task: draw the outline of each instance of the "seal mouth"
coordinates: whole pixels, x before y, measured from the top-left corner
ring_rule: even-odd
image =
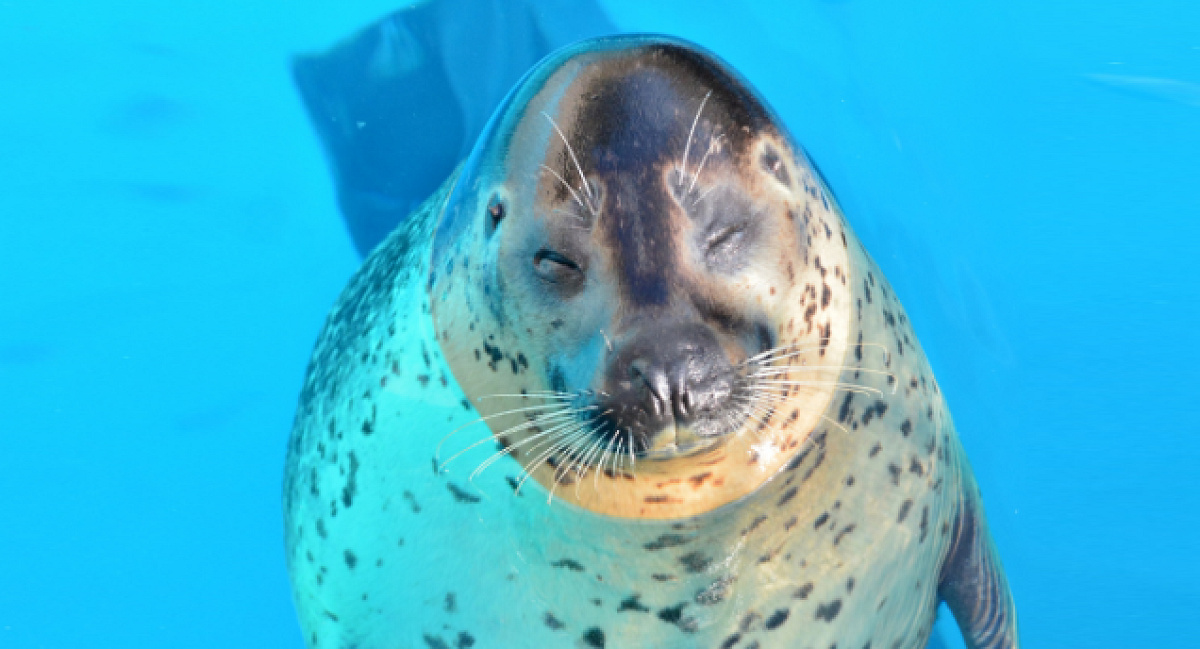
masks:
[[[581,394],[576,403],[581,422],[590,421],[590,443],[619,446],[638,461],[660,462],[708,453],[745,428],[751,417],[751,399],[752,380],[743,369],[715,379],[716,387],[708,391],[708,398],[703,400],[682,398],[672,400],[669,395],[656,394],[644,384],[623,383],[616,392],[590,391]]]

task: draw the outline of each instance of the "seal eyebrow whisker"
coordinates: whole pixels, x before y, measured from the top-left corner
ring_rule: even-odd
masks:
[[[541,164],[540,167],[544,170],[549,172],[563,184],[568,190],[576,202],[582,207],[587,208],[576,191],[561,175],[545,164]]]
[[[589,200],[587,207],[594,217],[596,214],[596,209],[591,203],[595,198],[586,177],[571,145],[560,128],[551,116],[543,110],[541,114],[546,117],[565,145],[581,179],[581,186],[584,190]]]
[[[568,216],[577,220],[586,225],[587,221],[582,215],[575,212],[556,207],[551,210],[551,214],[561,214]],[[578,226],[572,226],[578,229],[587,231],[587,228]]]
[[[690,194],[694,189],[700,174],[707,160],[716,147],[718,148],[723,137],[718,135],[715,139],[711,139],[708,147],[701,161],[693,175],[692,182],[685,193]]]
[[[703,192],[693,201],[692,205],[693,207],[697,205],[709,194],[720,185],[714,184],[707,189]]]
[[[683,181],[686,177],[686,167],[692,141],[699,118],[706,104],[712,93],[711,88],[706,94],[700,104],[692,123],[686,143],[681,162],[681,169],[679,187],[682,188]]]
[[[612,344],[610,340],[601,328],[599,331],[605,343],[607,349],[610,354],[613,353],[614,349]]]

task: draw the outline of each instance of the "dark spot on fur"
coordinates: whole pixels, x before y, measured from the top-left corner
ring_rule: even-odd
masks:
[[[706,570],[713,561],[699,552],[692,552],[679,557],[679,561],[689,573],[700,573]]]
[[[835,536],[833,541],[833,545],[838,545],[843,538],[847,535],[853,532],[855,528],[855,524],[848,524],[841,529]]]
[[[850,417],[850,408],[853,397],[853,393],[847,392],[839,409],[839,414],[838,416],[839,422],[846,423]]]
[[[357,563],[357,557],[353,551],[347,548],[344,552],[344,559],[347,566],[351,571],[356,567]]]
[[[552,630],[556,631],[563,629],[565,625],[550,612],[546,612],[543,620],[545,625]]]
[[[456,502],[467,504],[473,504],[481,502],[481,497],[467,491],[452,482],[447,482],[447,487],[453,496]]]
[[[777,506],[782,506],[791,500],[796,494],[798,490],[798,487],[792,486],[783,494],[777,503]]]
[[[423,634],[423,639],[429,649],[450,649],[450,646],[443,640],[439,637],[427,634]]]
[[[906,518],[911,509],[913,502],[911,499],[908,499],[903,502],[899,511],[897,522],[898,524],[903,522]]]
[[[565,568],[577,572],[582,572],[586,569],[578,562],[569,558],[565,558],[551,563],[550,566],[558,568]]]
[[[767,630],[772,631],[776,629],[780,626],[785,623],[789,616],[791,610],[785,609],[778,609],[765,621],[765,626]]]
[[[643,545],[644,548],[649,551],[655,551],[667,548],[676,547],[683,545],[691,541],[693,537],[685,535],[668,533],[660,535],[657,539]]]
[[[842,601],[839,599],[828,603],[823,603],[819,605],[815,614],[815,619],[830,622],[836,618],[842,607]]]
[[[697,624],[693,617],[683,617],[683,609],[689,604],[686,602],[681,602],[675,606],[662,608],[657,613],[657,617],[663,621],[677,626],[682,631],[689,633],[696,630]]]
[[[582,637],[584,644],[588,647],[596,649],[603,649],[605,646],[605,635],[602,630],[596,627],[592,627],[585,631]]]
[[[623,600],[619,605],[618,612],[628,611],[641,612],[649,612],[649,608],[640,602],[640,595],[635,593]]]
[[[807,599],[814,589],[814,585],[812,582],[808,582],[796,589],[793,593],[792,597],[799,600],[803,600]]]
[[[752,532],[756,530],[761,524],[767,520],[767,516],[759,514],[751,523],[747,529],[742,532],[743,536],[747,535]]]

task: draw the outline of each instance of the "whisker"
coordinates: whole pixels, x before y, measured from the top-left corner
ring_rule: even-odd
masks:
[[[622,460],[621,451],[625,441],[619,435],[619,430],[614,430],[614,438],[617,439],[617,444],[616,449],[613,455],[612,464],[612,473],[615,479],[619,469],[618,461]]]
[[[796,356],[808,351],[819,349],[822,345],[818,343],[795,343],[767,350],[747,359],[738,365],[739,367],[751,364],[764,364]],[[860,347],[877,347],[883,350],[886,357],[890,357],[890,352],[885,344],[865,342],[863,343],[852,343],[851,346]]]
[[[544,424],[557,424],[565,420],[568,421],[576,417],[574,416],[587,409],[574,409],[558,413],[551,413],[538,418],[509,428],[478,440],[457,452],[444,462],[439,462],[439,469],[445,469],[450,463],[470,450],[490,441],[498,441],[499,437],[511,434],[524,429]]]
[[[685,194],[689,194],[693,191],[699,176],[707,160],[714,149],[714,145],[719,144],[721,138],[719,137],[714,139],[710,139],[710,144],[695,172],[694,172],[692,181]]]
[[[685,148],[681,162],[681,173],[679,187],[682,188],[684,179],[686,178],[686,167],[690,149],[690,145],[692,141],[699,118],[705,105],[712,93],[711,88],[702,100],[692,123],[686,143]]]
[[[547,504],[551,504],[556,489],[561,483],[561,481],[571,469],[568,462],[565,462],[554,468],[552,476],[552,483],[548,491]],[[571,444],[582,435],[586,435],[587,430],[585,429],[568,441],[563,443],[560,447],[560,451],[567,452]]]
[[[693,207],[697,205],[709,194],[721,185],[715,184],[704,190],[693,202],[692,205]]]
[[[634,446],[633,434],[631,430],[629,434],[630,438],[630,443],[628,446],[628,454],[630,461],[630,472],[634,473],[636,469],[636,459],[633,446]]]
[[[582,186],[585,190],[589,199],[594,200],[594,196],[573,149],[563,133],[552,117],[547,114],[544,110],[540,113],[547,118],[563,142],[567,149],[571,158],[575,165],[582,182]],[[596,209],[589,203],[587,207],[594,217],[596,214]]]
[[[821,418],[839,428],[842,432],[848,436],[850,435],[850,431],[838,422],[824,415],[821,415]]]
[[[585,205],[576,191],[563,177],[547,165],[543,164],[542,163],[541,168],[550,173],[562,183],[569,191],[576,202],[579,206],[590,210],[588,206]]]
[[[588,221],[581,215],[575,212],[557,207],[551,210],[551,214],[559,213],[576,219],[584,223]]]
[[[805,387],[831,386],[850,391],[866,394],[881,395],[882,391],[876,388],[854,384],[832,381],[808,381],[766,380],[756,381],[762,385],[800,386]]]
[[[869,368],[862,368],[851,365],[841,366],[821,366],[799,365],[785,365],[783,366],[767,366],[748,375],[753,377],[758,376],[765,376],[777,374],[784,374],[796,371],[811,370],[823,370],[848,371],[860,372],[890,376],[895,378],[895,374],[889,371],[883,370],[877,370]]]
[[[603,447],[603,439],[595,439],[595,429],[592,436],[594,440],[588,448],[589,449],[574,465],[577,475],[577,479],[575,485],[575,493],[577,500],[579,496],[579,486],[589,469],[596,454],[600,452]],[[594,475],[594,482],[599,474],[599,466],[595,466],[590,469]],[[579,469],[581,464],[583,465],[584,473],[580,473]]]
[[[544,453],[540,455],[532,462],[526,465],[523,472],[524,477],[520,481],[514,493],[519,493],[524,484],[532,475],[532,471],[538,466],[557,449],[571,443],[585,435],[590,431],[590,425],[607,414],[610,410],[587,421],[580,424],[564,433],[560,433],[560,437],[565,438],[563,442],[557,445],[553,445]]]
[[[614,443],[617,439],[616,435],[609,438],[609,442],[597,465],[593,480],[594,482],[594,490],[598,490],[598,477],[601,472]]]
[[[499,417],[529,411],[550,409],[554,408],[567,409],[566,405],[554,403],[556,404],[542,404],[520,408],[512,409],[486,416],[482,416],[472,421],[458,427],[445,435],[439,442],[435,449],[435,460],[440,456],[440,450],[446,441],[451,437],[465,428]]]
[[[571,400],[583,396],[583,393],[550,392],[548,391],[544,392],[540,392],[504,394],[506,393],[500,393],[485,395],[475,398],[478,400],[497,398],[535,398],[550,399]]]
[[[569,436],[564,439],[560,442],[551,446],[523,471],[524,476],[520,481],[515,491],[518,495],[524,484],[532,475],[533,470],[543,462],[551,455],[564,449],[577,440],[586,436],[590,431],[588,425],[581,425],[579,428],[573,429]],[[557,485],[559,476],[559,470],[564,465],[560,465],[554,469],[552,477],[554,484]]]
[[[510,454],[523,445],[536,441],[549,435],[564,434],[559,432],[577,425],[578,421],[573,419],[564,422],[558,423],[553,427],[547,430],[531,436],[496,452],[486,460],[480,464],[470,476],[468,481],[471,481],[501,458]],[[539,446],[542,442],[538,442],[533,448]]]

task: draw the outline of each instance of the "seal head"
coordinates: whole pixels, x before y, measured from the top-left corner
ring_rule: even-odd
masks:
[[[660,37],[631,36],[589,41],[546,58],[512,91],[485,130],[462,172],[435,234],[430,289],[438,340],[460,385],[492,426],[499,442],[547,489],[588,479],[593,488],[562,493],[573,502],[604,513],[663,518],[704,511],[739,498],[769,477],[803,439],[756,432],[779,403],[761,398],[770,387],[761,362],[787,352],[818,359],[833,342],[826,327],[794,327],[824,271],[814,268],[803,205],[821,189],[797,179],[809,178],[808,164],[765,102],[732,69],[697,47]],[[818,388],[788,395],[808,420],[825,409],[830,391]],[[711,488],[678,493],[653,486],[682,483],[708,471]],[[827,290],[821,311],[837,309]],[[728,463],[753,464],[754,471],[736,469]]]

